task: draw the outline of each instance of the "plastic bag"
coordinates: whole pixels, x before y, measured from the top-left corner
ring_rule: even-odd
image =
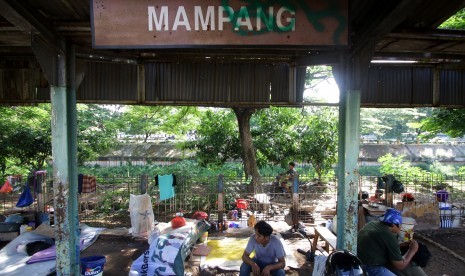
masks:
[[[24,190],[20,196],[16,205],[16,207],[26,207],[30,205],[34,202],[34,200],[30,191],[30,189],[28,185],[26,185]]]
[[[129,231],[133,236],[144,237],[148,237],[154,228],[155,223],[154,219],[154,215],[153,211],[150,197],[148,194],[138,195],[132,195],[131,193],[130,197],[129,208],[131,223],[131,227]]]

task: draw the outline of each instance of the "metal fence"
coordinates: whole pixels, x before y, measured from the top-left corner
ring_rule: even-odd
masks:
[[[229,211],[235,208],[239,210],[239,219],[247,219],[245,212],[254,213],[258,219],[271,220],[284,220],[292,205],[292,198],[289,194],[284,193],[274,178],[262,178],[254,190],[246,179],[214,176],[202,178],[183,175],[176,175],[175,196],[167,200],[160,200],[159,194],[159,188],[155,183],[155,175],[140,175],[136,176],[124,175],[96,175],[97,183],[96,191],[91,193],[83,193],[78,195],[79,221],[95,226],[104,226],[131,227],[128,209],[130,194],[139,195],[145,193],[150,195],[156,220],[166,222],[170,221],[176,212],[183,211],[187,218],[197,211],[207,212],[213,219],[223,212],[226,218]],[[337,180],[328,180],[320,181],[308,179],[301,175],[299,182],[299,220],[310,223],[333,216],[335,212],[337,197]],[[436,177],[426,176],[422,178],[406,176],[395,176],[404,184],[404,193],[410,193],[417,199],[434,201],[436,190],[445,189],[450,193],[448,202],[462,209],[465,204],[465,179],[456,177]],[[53,210],[53,202],[52,181],[49,176],[47,180],[48,194],[42,194],[45,203],[44,210],[37,210],[36,204],[22,209],[23,211],[34,210],[47,212]],[[359,184],[360,190],[365,191],[372,197],[377,194],[378,186],[377,176],[373,177],[361,177]],[[15,204],[22,189],[18,189],[15,193],[3,194],[3,203],[0,207],[0,213],[7,214]],[[402,194],[393,193],[393,202],[402,201]],[[237,200],[245,201],[246,206],[237,206]]]

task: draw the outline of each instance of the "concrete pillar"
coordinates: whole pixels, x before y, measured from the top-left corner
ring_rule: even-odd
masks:
[[[359,179],[358,166],[359,144],[360,112],[360,91],[356,90],[349,90],[345,93],[343,104],[344,108],[340,111],[340,119],[342,116],[342,123],[340,120],[340,138],[339,145],[343,147],[339,152],[339,168],[338,181],[337,228],[337,248],[347,250],[356,253],[357,234],[358,230],[357,227],[358,219],[357,215],[358,207],[358,202],[357,198]]]
[[[57,256],[56,261],[56,271],[57,275],[80,275],[79,268],[80,263],[79,252],[79,237],[77,203],[77,170],[76,103],[76,99],[74,81],[74,46],[67,45],[66,50],[66,54],[58,54],[57,58],[58,72],[57,85],[51,87],[52,116],[51,120],[52,128],[53,184],[54,192],[55,238],[56,252]]]

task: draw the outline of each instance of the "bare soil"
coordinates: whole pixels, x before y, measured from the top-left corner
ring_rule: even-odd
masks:
[[[452,229],[432,229],[415,231],[415,239],[427,245],[432,255],[427,266],[422,269],[430,276],[460,276],[465,275],[465,228],[456,228]],[[106,256],[106,263],[104,269],[104,275],[111,276],[128,275],[130,267],[133,261],[139,257],[149,246],[145,239],[141,240],[135,239],[127,235],[100,235],[97,241],[83,252],[81,252],[81,257],[100,255]],[[190,259],[186,261],[186,274],[194,276],[215,275],[232,276],[238,275],[238,272],[230,272],[213,269],[201,271],[196,260]],[[286,270],[286,275],[311,275],[313,270],[313,263],[306,261],[303,255],[296,252],[294,254],[299,265],[299,269],[290,269]],[[310,249],[308,241],[296,236],[283,234],[283,238],[287,240],[292,244],[296,244],[293,250],[299,248],[306,251]],[[0,248],[7,244],[7,242],[0,242]],[[109,225],[108,228],[112,227],[119,227],[115,225]]]
[[[461,228],[454,229],[442,229],[417,231],[415,234],[418,241],[427,245],[432,255],[427,266],[422,269],[430,276],[463,276],[465,272],[465,259],[460,256],[465,256],[465,229]],[[94,244],[83,252],[81,256],[104,255],[108,258],[105,266],[104,275],[108,276],[115,275],[128,275],[129,269],[132,261],[139,257],[148,247],[147,241],[137,241],[131,238],[109,238],[102,235]],[[213,269],[201,271],[194,262],[188,260],[186,263],[186,272],[193,276],[198,275],[215,275],[232,276],[238,275],[238,272],[230,272]],[[290,269],[286,271],[286,275],[311,275],[313,268],[313,264],[305,260],[304,256],[296,252],[295,256],[299,264],[299,269]],[[299,238],[283,235],[284,239],[292,239],[298,242]],[[310,247],[302,247],[306,243],[300,243],[300,248],[306,250]]]

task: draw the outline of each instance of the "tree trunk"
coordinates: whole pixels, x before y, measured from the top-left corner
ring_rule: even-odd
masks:
[[[244,108],[235,107],[233,109],[237,118],[242,149],[242,158],[244,166],[244,170],[247,180],[249,176],[252,176],[252,185],[255,192],[259,181],[260,175],[258,169],[256,161],[255,149],[253,143],[252,136],[250,130],[250,119],[253,114],[256,110],[255,108],[244,107]]]

